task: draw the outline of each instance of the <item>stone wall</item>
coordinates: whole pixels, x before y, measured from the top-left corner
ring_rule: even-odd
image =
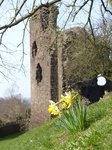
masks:
[[[48,112],[49,100],[53,99],[51,100],[57,101],[58,99],[58,85],[57,58],[57,54],[56,35],[56,23],[57,19],[58,11],[56,6],[52,6],[51,8],[44,8],[44,7],[36,13],[34,15],[31,19],[30,22],[30,49],[31,51],[30,55],[31,67],[31,121],[32,127],[35,127],[36,125],[40,125],[46,122],[50,119],[50,116]]]
[[[95,81],[95,86],[92,85],[92,81],[89,81],[89,75],[91,78],[91,73],[93,70],[93,74],[97,75],[94,67],[97,66],[100,68],[100,65],[95,64],[95,58],[91,59],[93,54],[92,47],[89,40],[85,44],[86,34],[85,30],[79,27],[69,29],[62,32],[59,30],[57,35],[57,20],[58,10],[56,6],[53,6],[49,8],[44,7],[34,14],[30,21],[30,48],[31,54],[30,52],[31,70],[31,121],[32,127],[42,124],[50,120],[50,116],[48,112],[49,100],[58,101],[63,93],[68,89],[68,85],[78,91],[84,96],[91,100],[93,102],[98,100],[104,93],[104,89],[96,85],[96,78]],[[74,71],[71,71],[71,75],[68,79],[67,74],[69,71],[67,71],[68,64],[71,66],[72,55],[75,57],[74,62],[72,60],[72,64],[75,64],[75,68]],[[93,95],[98,91],[97,98]],[[87,52],[84,46],[88,47]],[[81,82],[86,80],[88,82]],[[90,72],[91,67],[93,69]],[[71,76],[74,75],[75,73],[75,77]],[[89,57],[85,57],[85,55],[88,56]],[[94,61],[95,66],[93,65]],[[108,87],[108,84],[105,86]],[[112,88],[110,85],[109,88]],[[96,86],[98,90],[96,90]],[[88,84],[88,86],[85,85]]]
[[[58,82],[59,86],[59,95],[60,95],[66,91],[68,90],[68,85],[72,84],[67,80],[66,68],[67,70],[68,64],[68,60],[70,60],[70,59],[69,55],[71,54],[70,49],[73,49],[73,45],[72,44],[73,42],[76,38],[82,29],[79,27],[75,27],[77,28],[72,28],[64,31],[59,34],[58,37],[57,48],[58,46],[58,78],[59,76],[58,80],[59,84]],[[74,54],[75,52],[75,47],[74,49]],[[74,47],[76,46],[74,43]]]

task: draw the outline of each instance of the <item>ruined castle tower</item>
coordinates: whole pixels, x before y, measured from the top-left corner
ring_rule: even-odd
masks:
[[[42,8],[33,15],[30,20],[30,50],[31,72],[31,121],[32,127],[37,127],[35,126],[40,125],[50,120],[50,115],[48,112],[49,100],[58,101],[61,95],[71,87],[75,89],[76,91],[80,91],[82,95],[88,98],[92,102],[96,101],[104,94],[104,90],[112,90],[112,85],[110,81],[104,88],[103,86],[103,91],[97,84],[97,79],[93,80],[87,80],[88,75],[91,71],[91,69],[94,65],[90,62],[96,62],[96,56],[92,61],[89,58],[90,63],[86,63],[87,59],[86,60],[85,54],[94,55],[90,49],[91,45],[89,45],[90,40],[86,39],[86,44],[88,41],[88,48],[84,50],[85,45],[85,41],[86,35],[88,36],[87,32],[83,29],[79,27],[72,28],[61,32],[61,31],[57,32],[57,19],[58,11],[57,7],[54,5],[48,8],[44,7]],[[93,94],[99,91],[96,98]],[[96,70],[93,73],[93,75],[97,75]],[[101,67],[99,66],[103,64],[99,64],[96,69]],[[87,81],[81,83],[80,81]],[[90,70],[87,69],[89,66]],[[84,65],[84,60],[86,61]],[[90,88],[92,89],[90,92]]]
[[[34,127],[38,125],[40,125],[46,122],[50,119],[50,116],[48,112],[49,100],[58,101],[58,73],[57,46],[56,31],[57,19],[58,11],[57,6],[53,6],[49,8],[44,7],[42,8],[31,17],[30,22],[30,51],[31,71],[31,119],[32,127]]]

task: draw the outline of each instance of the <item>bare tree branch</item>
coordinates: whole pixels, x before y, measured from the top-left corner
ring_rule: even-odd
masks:
[[[13,23],[19,13],[26,2],[28,0],[24,0],[21,5],[17,12],[10,23],[8,24],[11,25]]]
[[[21,49],[23,49],[22,54],[21,63],[22,61],[19,71],[20,71],[24,65],[23,62],[24,64],[24,57],[25,53],[24,48],[24,41],[26,28],[29,21],[29,17],[26,22],[23,30],[23,34],[22,41],[19,45],[23,44],[22,45],[23,48]]]
[[[88,20],[90,25],[91,33],[93,37],[95,43],[95,38],[92,25],[91,20],[91,15],[93,4],[93,0],[91,0],[91,3],[89,13]]]
[[[103,0],[101,0],[101,2],[104,8],[104,10],[112,15],[112,12],[106,8],[106,7]]]
[[[62,1],[60,0],[53,0],[53,1],[48,3],[48,1],[46,4],[42,4],[39,6],[38,6],[28,14],[17,20],[13,23],[14,19],[15,21],[15,16],[14,18],[11,22],[10,24],[5,25],[1,27],[0,26],[0,30],[1,30],[5,29],[10,28],[18,24],[28,18],[32,16],[35,12],[43,7],[47,7],[47,8],[56,3]],[[23,2],[25,3],[26,1],[26,0]],[[19,11],[20,11],[20,10],[19,9]],[[17,12],[17,14],[18,14],[18,13]]]
[[[77,15],[88,2],[89,0],[85,1],[84,2],[79,8],[76,12],[73,18],[73,23],[75,19],[75,18]]]
[[[4,1],[5,0],[1,0],[0,5],[1,6]]]

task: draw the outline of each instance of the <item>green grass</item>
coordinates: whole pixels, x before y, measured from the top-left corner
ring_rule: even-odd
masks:
[[[56,128],[56,127],[55,123],[56,119],[54,119],[48,123],[43,125],[28,132],[22,135],[18,134],[13,135],[4,137],[5,138],[0,138],[0,150],[79,150],[111,150],[112,148],[112,97],[111,95],[108,99],[104,99],[98,102],[93,104],[88,107],[87,121],[87,125],[85,130],[77,133],[75,134],[70,134],[66,131],[61,128]]]

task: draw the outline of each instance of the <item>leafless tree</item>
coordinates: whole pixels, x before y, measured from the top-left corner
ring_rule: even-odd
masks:
[[[10,96],[3,99],[5,100],[1,100],[0,98],[0,119],[4,121],[5,122],[11,122],[15,121],[20,117],[25,117],[26,113],[30,108],[30,104],[26,101],[27,100],[23,98],[20,94],[18,95],[13,95],[13,94]]]
[[[14,51],[7,46],[4,42],[4,36],[7,35],[8,30],[10,30],[15,26],[20,25],[18,24],[22,23],[24,24],[23,31],[23,35],[21,41],[18,45],[18,46],[22,45],[22,53],[21,64],[20,69],[24,69],[24,65],[23,64],[25,52],[24,45],[24,41],[26,32],[28,29],[28,23],[31,16],[37,11],[43,7],[47,7],[47,8],[53,5],[54,4],[58,5],[60,13],[59,18],[59,20],[64,18],[65,17],[66,18],[64,24],[60,26],[64,30],[69,22],[76,24],[77,17],[78,19],[78,25],[82,26],[85,28],[89,26],[91,34],[95,41],[95,34],[94,29],[96,26],[95,24],[98,22],[99,16],[102,16],[104,21],[107,21],[107,17],[112,14],[112,9],[111,11],[112,5],[112,0],[63,0],[35,0],[31,1],[25,0],[11,0],[7,1],[5,0],[1,0],[0,3],[0,11],[1,15],[0,20],[1,23],[0,28],[0,47],[1,45],[0,52],[0,73],[4,75],[3,76],[7,78],[7,74],[5,74],[5,71],[1,69],[4,68],[6,71],[7,69],[10,74],[14,74],[10,71],[13,69],[13,70],[17,69],[18,63],[14,64],[15,63],[11,64],[7,58],[6,60],[5,54],[10,55],[8,56],[13,56],[13,55],[15,51]],[[84,15],[84,21],[82,25],[82,19]]]

